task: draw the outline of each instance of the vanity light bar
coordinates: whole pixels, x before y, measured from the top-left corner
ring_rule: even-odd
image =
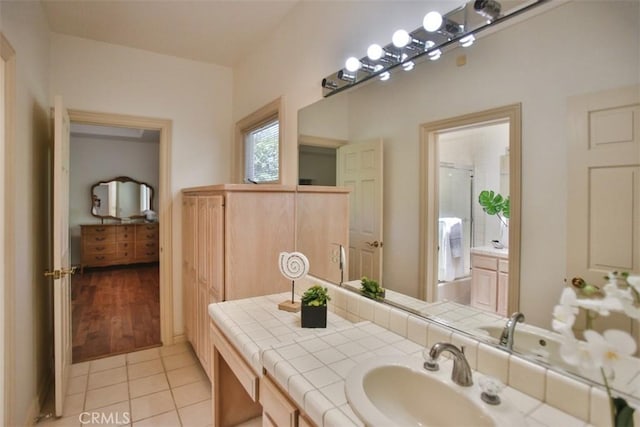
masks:
[[[533,0],[521,7],[501,15],[501,4],[495,0],[473,0],[441,16],[436,12],[430,12],[425,15],[422,26],[411,32],[399,30],[393,34],[392,42],[383,47],[374,43],[368,47],[367,56],[361,58],[351,57],[345,62],[345,67],[330,75],[322,80],[323,96],[327,97],[343,91],[376,77],[383,81],[388,80],[394,70],[399,67],[405,71],[411,71],[417,64],[418,60],[428,59],[434,61],[440,58],[442,54],[459,46],[470,47],[476,39],[479,33],[529,11],[551,0]],[[474,19],[480,22],[474,23]]]

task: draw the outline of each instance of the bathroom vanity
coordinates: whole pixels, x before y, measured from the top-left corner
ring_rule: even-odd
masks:
[[[505,317],[509,315],[507,311],[508,303],[508,287],[509,281],[508,277],[509,268],[508,249],[496,249],[492,247],[487,246],[471,248],[471,265],[472,267],[471,296],[470,302],[471,306],[495,313]]]
[[[603,390],[565,376],[475,340],[469,336],[392,307],[369,300],[335,285],[320,282],[328,287],[332,298],[327,329],[301,329],[298,314],[280,311],[276,307],[286,294],[278,294],[212,304],[208,307],[212,341],[212,386],[214,426],[228,426],[261,416],[263,426],[361,426],[366,424],[351,404],[345,391],[345,382],[357,367],[368,361],[379,359],[415,360],[421,364],[423,350],[438,342],[449,342],[459,347],[463,345],[476,382],[488,375],[508,385],[501,394],[505,408],[514,409],[531,425],[604,426],[608,421],[608,403]],[[440,369],[448,376],[451,372],[451,363],[443,362]],[[307,279],[305,287],[319,282]],[[424,401],[428,405],[429,399],[425,394]]]

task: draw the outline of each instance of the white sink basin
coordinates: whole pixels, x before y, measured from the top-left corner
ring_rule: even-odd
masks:
[[[470,387],[461,387],[450,380],[452,364],[444,359],[439,372],[427,372],[422,366],[423,361],[416,358],[376,358],[365,362],[352,370],[346,380],[345,390],[349,404],[366,425],[371,427],[384,426],[436,426],[440,427],[477,426],[511,426],[524,424],[524,417],[506,401],[495,407],[484,403],[480,398],[481,391],[475,380],[478,374],[473,373],[476,384]]]
[[[554,336],[549,333],[536,331],[517,325],[514,333],[513,350],[523,355],[531,356],[536,359],[556,366],[565,367],[566,363],[562,359],[560,355],[560,349],[561,343],[560,338]],[[484,325],[478,326],[475,328],[487,333],[491,337],[499,340],[503,330],[504,326],[491,324],[493,325]]]

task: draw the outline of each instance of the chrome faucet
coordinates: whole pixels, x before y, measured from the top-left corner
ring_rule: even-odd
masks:
[[[459,348],[452,344],[443,342],[440,342],[433,345],[428,353],[430,360],[427,360],[424,364],[425,369],[432,371],[437,371],[439,368],[437,361],[443,351],[449,352],[453,357],[453,366],[451,378],[454,383],[464,387],[472,386],[473,382],[471,369],[467,360],[464,354],[464,347]]]
[[[500,337],[500,345],[508,349],[509,350],[513,350],[514,338],[514,334],[517,322],[521,323],[525,321],[525,317],[523,313],[519,312],[515,312],[508,320],[504,328]]]

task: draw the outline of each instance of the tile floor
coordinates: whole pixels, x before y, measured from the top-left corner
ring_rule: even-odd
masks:
[[[204,427],[211,425],[211,386],[207,377],[188,343],[181,343],[172,346],[155,348],[72,365],[70,382],[64,406],[62,418],[45,420],[40,424],[44,427],[72,426],[77,427],[97,425],[103,426]]]

